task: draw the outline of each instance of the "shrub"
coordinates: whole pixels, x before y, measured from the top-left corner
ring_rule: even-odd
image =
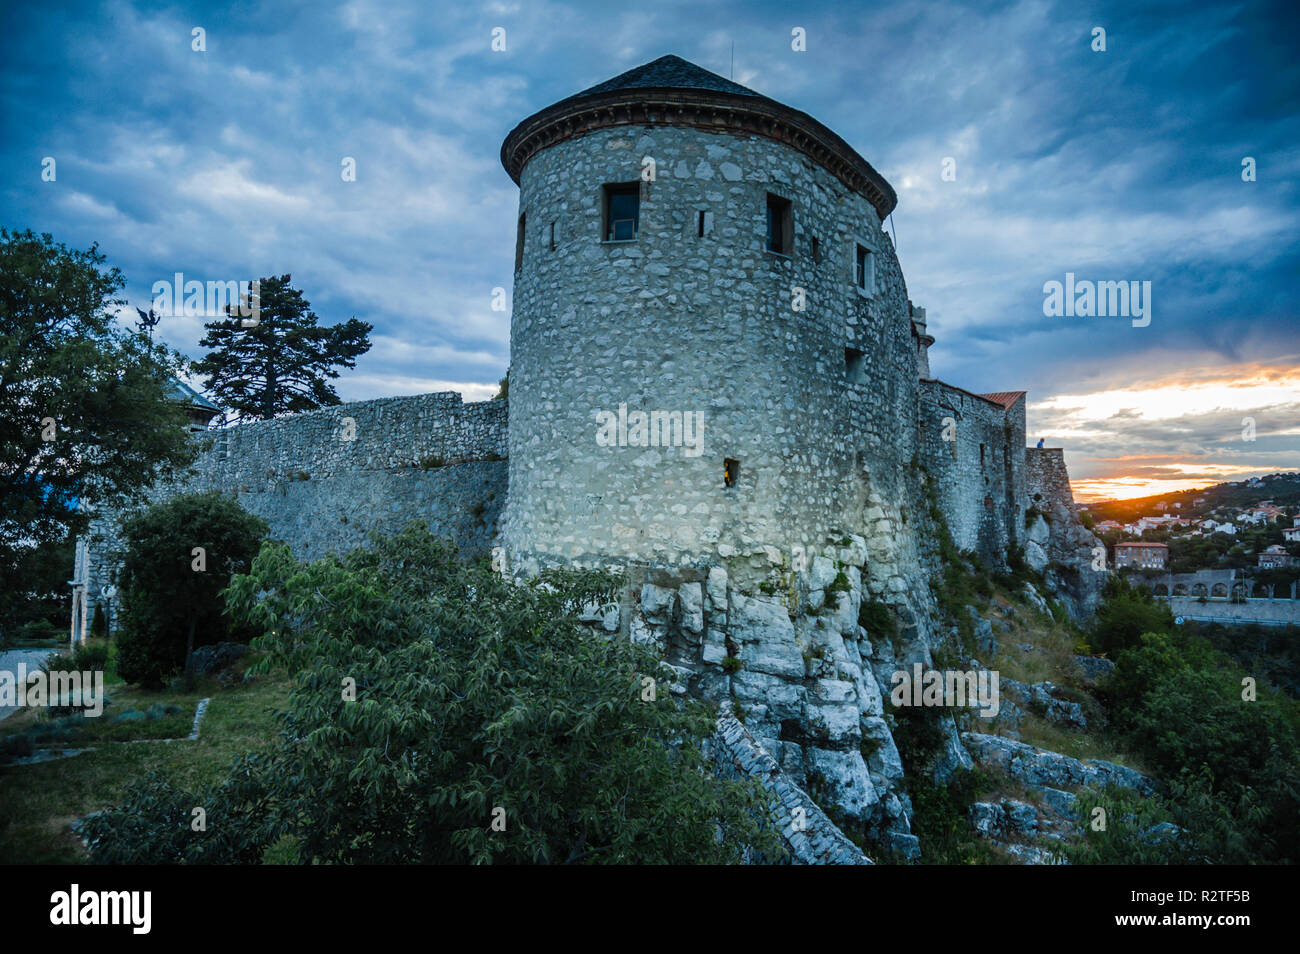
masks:
[[[126,552],[119,579],[124,613],[118,637],[118,671],[124,680],[157,687],[169,673],[184,667],[187,671],[194,647],[227,640],[247,642],[252,632],[232,631],[223,615],[226,606],[222,594],[232,575],[248,568],[268,527],[263,520],[244,511],[234,499],[215,492],[180,496],[154,506],[123,524]],[[195,547],[204,549],[204,570],[196,569],[193,551]]]
[[[247,760],[223,786],[194,794],[137,792],[96,826],[95,860],[235,861],[267,857],[267,849],[288,837],[295,850],[280,847],[268,857],[330,863],[672,863],[740,861],[747,845],[766,855],[779,855],[779,842],[766,822],[767,794],[754,781],[721,779],[704,753],[702,741],[714,732],[716,710],[665,691],[676,677],[649,648],[595,632],[578,620],[584,606],[608,602],[617,590],[618,578],[590,571],[548,572],[518,585],[493,572],[486,560],[466,566],[418,524],[387,540],[375,538],[373,547],[304,565],[283,546],[268,544],[226,594],[233,614],[259,628],[260,667],[282,666],[298,674],[284,721],[284,741],[265,761]],[[210,805],[207,833],[177,833],[182,806]],[[654,700],[642,695],[646,675],[659,681]]]

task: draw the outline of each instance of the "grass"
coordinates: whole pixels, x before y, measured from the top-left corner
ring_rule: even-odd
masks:
[[[148,692],[123,685],[109,693],[114,704],[104,712],[149,708],[154,702],[179,706],[176,725],[166,724],[169,734],[187,736],[198,699],[211,697],[197,741],[109,744],[111,724],[84,730],[83,738],[100,743],[96,749],[70,758],[37,764],[0,767],[0,864],[85,863],[87,855],[69,827],[75,819],[118,802],[129,784],[156,769],[166,774],[179,786],[192,789],[225,778],[231,765],[244,754],[271,749],[277,739],[276,711],[285,707],[292,682],[287,676],[279,675],[225,688],[215,680],[199,680],[193,692]],[[23,712],[0,723],[0,735],[13,733],[43,713]],[[151,731],[173,717],[116,724],[129,731]]]

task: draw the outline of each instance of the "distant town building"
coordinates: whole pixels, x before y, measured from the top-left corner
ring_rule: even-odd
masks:
[[[1106,532],[1114,530],[1119,530],[1123,526],[1119,521],[1113,520],[1104,520],[1097,523],[1094,529],[1101,532]]]
[[[1286,528],[1282,531],[1284,539],[1290,542],[1300,541],[1300,525],[1299,525],[1288,528]]]
[[[1115,545],[1115,562],[1117,567],[1129,567],[1141,569],[1166,569],[1168,561],[1168,546],[1162,543],[1146,542],[1124,542]]]
[[[1167,510],[1168,506],[1167,502],[1162,501],[1155,504],[1155,509],[1162,512]]]
[[[1272,545],[1264,550],[1259,556],[1257,565],[1261,568],[1284,568],[1292,565],[1293,559],[1281,545]]]

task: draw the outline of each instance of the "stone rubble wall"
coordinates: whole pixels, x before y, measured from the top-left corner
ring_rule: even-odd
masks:
[[[891,243],[870,203],[793,148],[766,138],[686,128],[622,126],[588,132],[539,151],[521,173],[520,212],[524,222],[523,255],[515,276],[511,334],[510,498],[502,538],[513,568],[623,560],[676,566],[815,545],[832,530],[856,526],[868,484],[898,500],[902,470],[914,455],[917,380],[905,285]],[[694,412],[705,419],[703,454],[689,457],[682,447],[601,446],[596,440],[598,412],[616,412],[622,403],[631,411]],[[655,181],[642,183],[637,241],[602,242],[602,186],[640,181],[645,157],[656,162]],[[767,193],[791,200],[794,219],[793,255],[765,251]],[[852,284],[856,244],[868,245],[875,261],[875,293],[865,296]],[[724,484],[724,460],[740,461],[736,487]],[[855,376],[849,374],[846,348],[862,355]],[[804,291],[804,310],[793,308],[795,288]],[[707,235],[699,236],[699,213],[707,213]]]
[[[921,399],[918,410],[921,460],[934,480],[939,504],[957,548],[977,552],[985,562],[1000,566],[1005,560],[1008,548],[1017,544],[1023,533],[1025,503],[1024,442],[1024,400],[1007,410],[997,403],[936,380],[921,381]]]
[[[1090,619],[1100,602],[1109,570],[1096,560],[1105,550],[1097,537],[1083,526],[1076,510],[1062,449],[1057,448],[1027,448],[1025,452],[1026,468],[1026,505],[1030,522],[1025,533],[1025,560],[1032,568],[1043,573],[1053,594],[1062,601],[1071,616],[1080,621]]]
[[[426,521],[435,535],[452,542],[469,558],[485,555],[492,547],[507,495],[506,400],[463,403],[460,394],[450,392],[350,403],[291,416],[207,431],[196,436],[206,447],[185,474],[157,484],[126,508],[102,510],[91,526],[77,578],[87,581],[89,614],[101,600],[101,588],[111,581],[121,559],[120,521],[144,507],[183,493],[215,490],[234,496],[245,509],[268,520],[271,538],[288,543],[298,559],[316,559],[330,553],[345,553],[367,541],[370,530],[392,535],[414,518]]]

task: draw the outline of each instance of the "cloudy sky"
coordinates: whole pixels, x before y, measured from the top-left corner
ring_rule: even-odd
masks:
[[[1028,389],[1030,434],[1065,448],[1078,495],[1135,495],[1300,467],[1300,195],[1300,60],[1294,49],[1300,18],[1293,3],[886,2],[869,4],[521,2],[269,2],[6,4],[0,14],[0,224],[49,232],[72,247],[96,243],[127,276],[130,303],[147,307],[153,282],[173,276],[220,281],[289,272],[327,324],[355,315],[374,324],[373,347],[337,384],[345,400],[455,388],[471,400],[489,398],[508,364],[508,315],[491,309],[493,287],[511,285],[516,188],[498,162],[500,141],[520,119],[560,98],[670,52],[812,114],[837,131],[893,183],[900,199],[891,224],[912,300],[928,309],[934,374],[975,392]],[[1076,279],[1151,282],[1151,320],[1044,315],[1044,282]],[[171,317],[158,330],[168,343],[197,358],[201,319]],[[791,50],[793,28],[806,31],[807,52]],[[356,182],[342,181],[343,158],[356,160]],[[56,181],[42,181],[44,158],[56,159]],[[505,29],[506,51],[491,50],[496,27]]]

